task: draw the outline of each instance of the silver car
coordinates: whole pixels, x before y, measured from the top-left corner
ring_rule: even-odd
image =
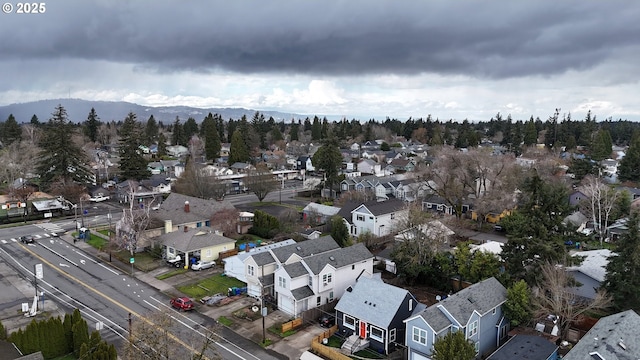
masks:
[[[197,270],[197,271],[205,269],[212,268],[214,265],[215,267],[215,261],[206,261],[200,260],[191,266],[192,271],[193,270]]]

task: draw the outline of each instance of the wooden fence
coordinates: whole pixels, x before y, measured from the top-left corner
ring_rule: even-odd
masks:
[[[331,347],[323,345],[322,342],[323,339],[331,337],[338,329],[337,325],[334,325],[326,331],[319,335],[313,338],[311,342],[311,347],[314,352],[322,356],[331,360],[351,360],[351,358],[341,353],[338,349]]]
[[[297,318],[293,320],[282,324],[282,327],[281,332],[284,333],[291,330],[295,329],[299,327],[303,324],[303,319],[301,318]]]

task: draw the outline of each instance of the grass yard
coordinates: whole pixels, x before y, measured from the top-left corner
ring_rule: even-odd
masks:
[[[106,245],[107,245],[108,241],[92,233],[90,233],[90,237],[87,243],[93,247],[99,250],[103,250]],[[78,240],[81,241],[83,240]]]
[[[162,261],[158,259],[151,254],[147,252],[140,252],[134,254],[134,268],[144,271],[150,271],[159,267],[162,263]],[[129,264],[130,259],[131,255],[129,251],[125,250],[121,250],[112,254],[125,264]]]
[[[188,269],[180,268],[179,268],[160,275],[156,276],[156,279],[160,280],[164,280],[173,276],[185,273],[189,271]]]
[[[327,346],[335,348],[340,348],[344,342],[345,340],[339,337],[335,336],[332,336],[328,338],[328,341]]]
[[[200,281],[194,284],[179,287],[178,290],[191,297],[199,299],[205,296],[210,296],[218,293],[227,294],[229,288],[234,287],[245,287],[246,284],[234,278],[223,276],[219,274]]]
[[[233,321],[224,316],[220,316],[217,321],[221,324],[228,327],[232,325],[233,325]]]

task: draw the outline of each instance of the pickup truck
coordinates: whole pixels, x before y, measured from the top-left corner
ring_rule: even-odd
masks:
[[[93,202],[102,202],[107,200],[111,197],[102,195],[97,195],[97,196],[89,198],[90,201]]]

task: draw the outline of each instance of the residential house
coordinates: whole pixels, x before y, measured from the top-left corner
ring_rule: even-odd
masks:
[[[217,212],[229,209],[235,210],[234,206],[226,200],[219,201],[213,200],[207,200],[175,193],[171,193],[162,203],[159,208],[152,213],[152,218],[164,222],[164,228],[153,229],[148,232],[149,236],[158,236],[164,233],[169,233],[183,227],[192,228],[197,228],[205,226],[211,226],[211,220]]]
[[[412,241],[417,235],[422,234],[430,239],[438,240],[442,245],[448,248],[455,234],[455,232],[438,220],[433,220],[423,224],[419,225],[413,228],[401,231],[393,238],[397,241]]]
[[[312,240],[300,242],[286,246],[275,248],[263,253],[253,254],[244,260],[244,264],[248,295],[256,297],[260,297],[263,292],[272,296],[276,296],[273,289],[274,279],[274,273],[278,267],[284,264],[293,263],[298,261],[305,257],[326,252],[340,247],[330,235]]]
[[[221,143],[220,156],[221,157],[228,157],[230,153],[230,143]]]
[[[595,299],[596,293],[600,287],[605,278],[608,259],[613,253],[607,249],[601,249],[595,250],[576,252],[571,256],[580,256],[584,258],[581,264],[575,266],[567,267],[566,270],[581,286],[572,287],[571,292],[579,297],[588,301]]]
[[[232,171],[233,169],[234,174],[245,174],[249,172],[251,170],[256,168],[252,166],[253,165],[247,163],[241,162],[236,162],[229,167]]]
[[[446,215],[455,215],[456,211],[453,206],[448,203],[445,199],[439,196],[435,195],[427,195],[422,201],[422,210],[445,214]],[[462,215],[470,211],[472,206],[470,202],[466,201],[462,201],[461,208]]]
[[[580,205],[582,201],[590,199],[589,198],[589,197],[580,191],[575,191],[569,195],[569,205],[573,207],[576,207]]]
[[[238,215],[238,221],[236,231],[239,234],[246,234],[248,231],[253,225],[253,223],[255,215],[254,213],[242,211]]]
[[[627,223],[629,219],[625,217],[617,220],[612,224],[606,227],[606,237],[605,241],[609,241],[613,242],[617,241],[619,237],[627,233],[628,231],[628,227]]]
[[[408,349],[408,360],[426,360],[432,354],[434,342],[451,332],[463,331],[466,338],[474,344],[478,358],[483,355],[489,354],[499,347],[502,342],[506,340],[509,324],[502,311],[502,305],[506,300],[507,289],[494,278],[492,277],[464,289],[427,308],[423,311],[405,320],[406,330],[405,344]]]
[[[394,167],[397,173],[398,172],[410,172],[414,171],[416,166],[415,161],[412,157],[408,159],[395,159],[390,162],[389,165]]]
[[[331,218],[335,215],[340,211],[339,207],[332,206],[315,203],[309,203],[302,211],[303,216],[303,220],[311,223],[318,224],[324,224],[329,222]]]
[[[503,345],[485,360],[512,360],[516,359],[537,360],[555,360],[559,359],[558,354],[558,346],[542,336],[534,335],[519,334],[512,337]]]
[[[281,247],[291,245],[297,243],[292,239],[282,241],[255,247],[245,246],[246,251],[242,251],[235,255],[222,259],[224,266],[224,272],[225,276],[232,277],[246,283],[247,282],[246,275],[246,270],[244,261],[250,256],[255,254],[267,252],[273,248]]]
[[[172,145],[166,147],[167,153],[169,155],[176,158],[181,158],[187,156],[189,152],[188,148],[184,146],[180,145]]]
[[[618,166],[618,161],[617,161],[613,159],[605,159],[600,162],[600,164],[603,170],[603,175],[609,176],[613,176],[617,174]]]
[[[387,235],[393,231],[397,221],[405,217],[408,211],[403,201],[393,198],[388,200],[378,202],[376,201],[362,203],[351,210],[348,209],[353,203],[349,205],[345,204],[338,214],[342,216],[352,236],[358,236],[366,233],[370,233],[376,236],[382,236]]]
[[[302,155],[304,156],[299,156],[297,160],[297,170],[314,171],[315,171],[315,167],[313,166],[311,157],[307,155]]]
[[[181,259],[186,259],[185,264],[191,264],[199,259],[205,261],[212,261],[218,260],[220,252],[230,250],[235,248],[235,240],[221,235],[218,231],[206,226],[198,228],[189,228],[185,226],[182,230],[163,234],[158,239],[164,250],[164,255],[167,259],[171,259],[180,256]]]
[[[373,256],[363,243],[359,243],[349,247],[336,249],[304,257],[298,260],[291,259],[277,268],[274,273],[274,284],[278,307],[282,311],[290,316],[297,317],[305,311],[333,301],[340,298],[348,287],[354,284],[357,278],[363,274],[373,274]],[[306,242],[314,242],[318,240],[309,240]]]
[[[135,207],[143,208],[152,204],[158,204],[162,196],[159,192],[148,186],[145,186],[142,182],[138,182],[134,180],[127,180],[115,185],[116,199],[122,204],[133,202]]]
[[[587,359],[596,360],[640,359],[640,342],[637,341],[640,330],[640,317],[633,309],[601,318],[563,358],[563,360],[583,360]]]
[[[387,284],[377,277],[360,276],[354,285],[350,286],[340,299],[335,307],[337,328],[342,337],[351,337],[343,344],[343,348],[352,353],[368,347],[386,355],[393,352],[398,344],[404,344],[405,332],[404,320],[424,308],[409,291],[392,285]]]
[[[322,233],[318,230],[316,230],[312,228],[308,228],[299,232],[299,234],[307,240],[309,240],[316,239],[320,237]]]
[[[166,176],[161,174],[156,174],[158,175],[153,175],[148,179],[140,181],[142,185],[150,189],[155,192],[162,194],[167,194],[171,193],[171,184],[170,180],[168,180]]]
[[[342,192],[346,192],[355,190],[355,186],[357,183],[356,179],[351,177],[346,177],[345,179],[341,181],[340,186],[341,193]]]
[[[381,165],[372,160],[368,159],[361,159],[357,164],[357,170],[364,174],[382,175],[382,170]]]

